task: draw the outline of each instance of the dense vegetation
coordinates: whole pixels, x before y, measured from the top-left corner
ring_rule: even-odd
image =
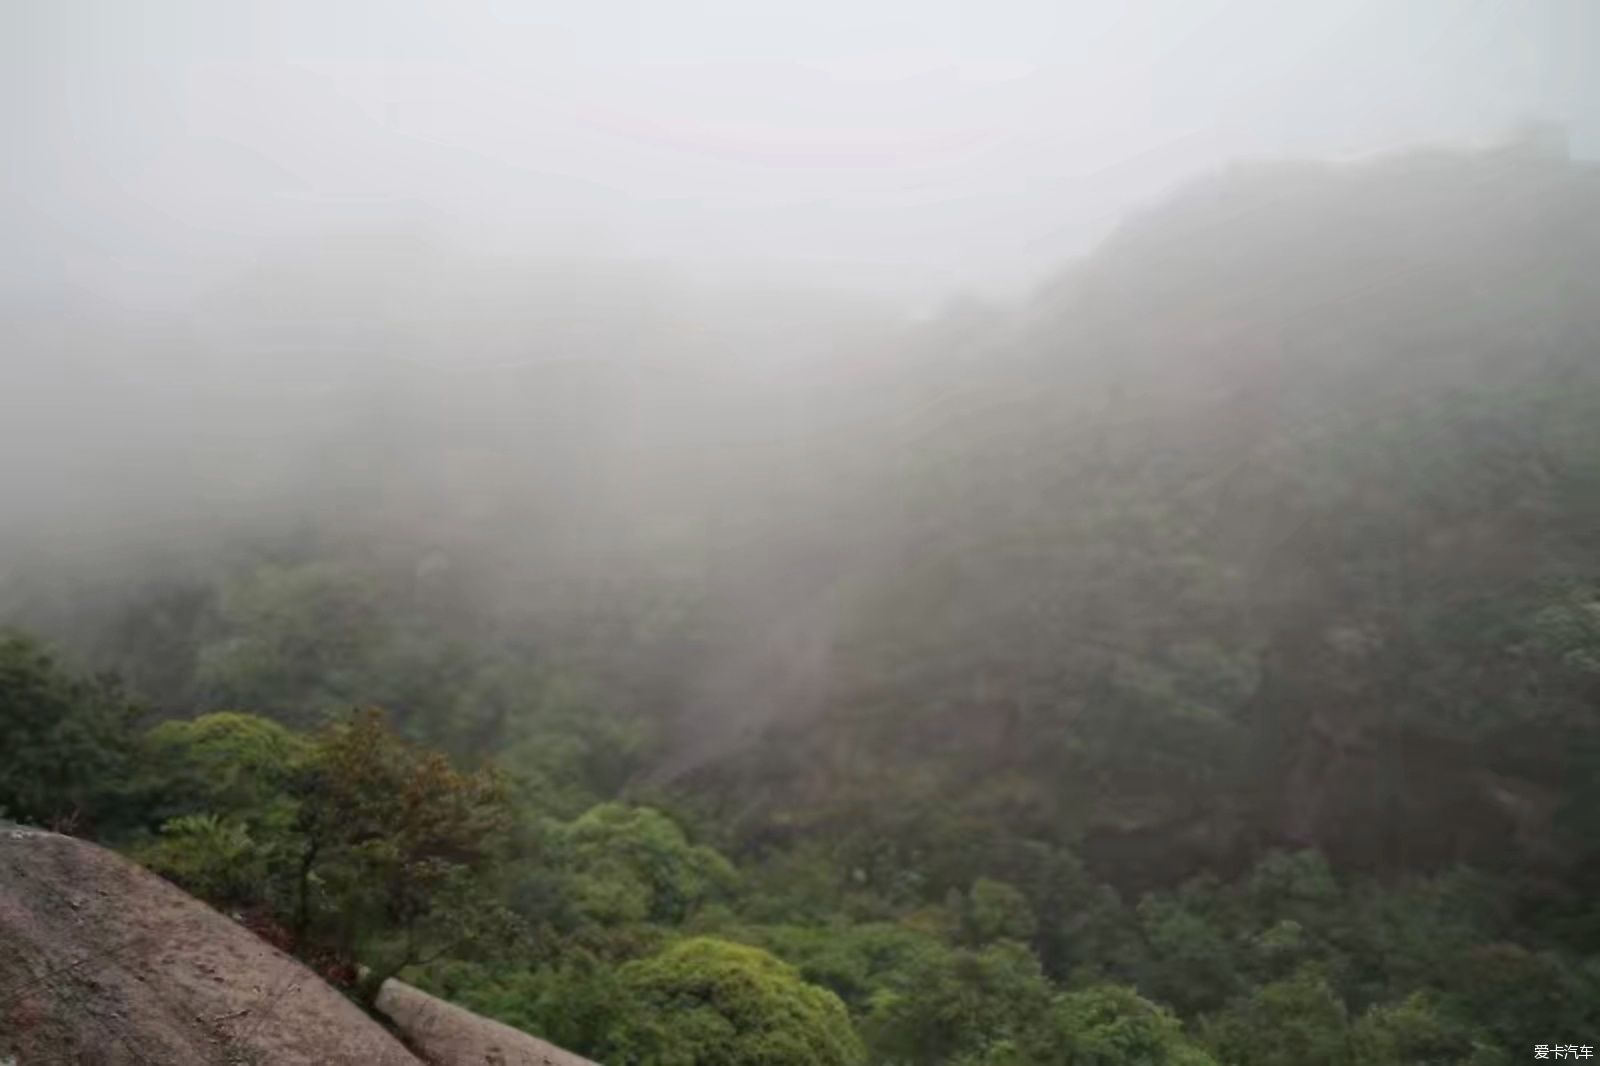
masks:
[[[429,525],[420,559],[373,535],[379,492],[355,483],[337,505],[129,580],[18,567],[1,590],[8,615],[72,646],[66,658],[20,632],[0,643],[0,806],[10,815],[100,836],[217,904],[248,912],[307,955],[366,965],[358,996],[393,972],[610,1065],[889,1063],[1300,1066],[1510,1063],[1538,1044],[1580,1044],[1600,1023],[1600,173],[1517,145],[1497,152],[1420,154],[1352,167],[1269,165],[1218,176],[1131,223],[1017,313],[969,312],[882,344],[893,354],[808,394],[805,420],[715,477],[657,494],[604,564],[578,550],[602,515],[554,516],[570,470],[509,494],[515,505]],[[534,432],[514,418],[457,426],[449,447],[520,455]],[[544,546],[514,553],[474,535],[507,522]],[[389,460],[399,470],[440,445],[441,418]],[[415,412],[424,398],[396,385],[385,412]]]

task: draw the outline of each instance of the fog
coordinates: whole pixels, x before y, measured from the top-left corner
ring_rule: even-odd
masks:
[[[178,306],[286,241],[334,232],[409,231],[492,252],[639,259],[718,279],[749,274],[877,293],[897,306],[923,307],[961,290],[1016,294],[1094,243],[1130,208],[1185,178],[1246,155],[1349,156],[1421,141],[1480,139],[1528,116],[1571,123],[1580,146],[1593,144],[1595,12],[1583,2],[1518,4],[1341,2],[1305,5],[1230,2],[781,4],[257,3],[65,3],[8,4],[4,38],[6,152],[3,267],[9,288],[31,293],[69,285],[140,305]]]
[[[242,547],[315,537],[418,577],[448,569],[481,616],[561,618],[569,597],[591,607],[601,587],[692,589],[714,603],[696,657],[657,698],[760,719],[816,697],[854,588],[905,537],[894,472],[921,438],[891,411],[924,411],[950,364],[983,360],[1010,343],[989,321],[1063,275],[1129,216],[1239,159],[1354,159],[1412,146],[1489,144],[1526,119],[1563,123],[1574,157],[1600,149],[1600,9],[1585,3],[878,3],[874,4],[84,3],[10,3],[0,17],[5,154],[0,205],[0,589],[9,613],[65,632],[125,583],[223,566]],[[77,582],[65,598],[40,575]]]

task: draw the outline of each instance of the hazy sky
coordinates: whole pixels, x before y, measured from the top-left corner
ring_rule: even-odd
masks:
[[[1378,0],[1371,2],[808,0],[804,2],[532,2],[7,0],[0,9],[0,111],[5,124],[0,282],[14,296],[69,282],[145,303],[177,298],[289,236],[333,230],[412,226],[494,250],[639,256],[711,271],[819,277],[922,301],[960,287],[1012,292],[1092,243],[1123,212],[1182,179],[1243,155],[1351,155],[1415,141],[1483,138],[1526,116],[1567,121],[1577,153],[1600,154],[1600,4],[1586,1]]]

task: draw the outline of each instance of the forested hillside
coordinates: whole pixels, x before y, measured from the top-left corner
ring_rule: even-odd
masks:
[[[4,529],[0,619],[18,628],[0,644],[0,808],[6,816],[95,836],[249,921],[367,999],[391,973],[611,1066],[699,1064],[1493,1066],[1600,1035],[1600,172],[1534,138],[1487,151],[1423,151],[1357,163],[1242,165],[1192,185],[1135,217],[1019,308],[971,307],[912,328],[812,295],[693,299],[655,279],[440,267],[430,247],[396,247],[413,271],[357,283],[334,247],[268,265],[217,295],[194,327],[82,320],[66,338],[10,320],[12,341],[80,354],[20,395],[101,398],[115,427],[164,422],[183,405],[151,381],[104,385],[122,344],[215,364],[191,427],[105,459],[36,412],[0,443],[60,432]],[[307,359],[246,399],[228,392],[244,336],[382,355]],[[99,500],[58,507],[61,478],[127,474]],[[478,360],[471,372],[446,372],[434,357],[457,346]]]

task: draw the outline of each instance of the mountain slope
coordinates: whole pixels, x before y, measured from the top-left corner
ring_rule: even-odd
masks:
[[[1193,186],[1128,224],[1019,314],[933,344],[884,402],[869,459],[876,508],[895,517],[888,544],[852,572],[848,614],[836,625],[824,711],[746,760],[707,769],[730,780],[730,808],[755,824],[827,828],[900,841],[902,864],[933,848],[909,815],[953,795],[973,828],[1003,822],[1018,836],[1079,846],[1120,884],[1170,881],[1280,845],[1319,847],[1341,862],[1392,869],[1554,858],[1561,786],[1593,775],[1578,756],[1600,731],[1584,644],[1600,578],[1595,568],[1595,471],[1600,468],[1600,169],[1532,146],[1485,152],[1422,152],[1350,165],[1276,164],[1240,168]]]

